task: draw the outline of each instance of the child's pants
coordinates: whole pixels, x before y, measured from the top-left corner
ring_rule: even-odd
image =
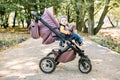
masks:
[[[73,38],[71,39],[76,39],[77,41],[81,43],[82,41],[83,43],[83,38],[77,34],[76,33],[72,33],[71,37]],[[70,38],[70,36],[62,34],[62,38],[63,37],[66,39]],[[60,40],[59,46],[63,47],[64,45],[65,44],[61,41]]]
[[[78,41],[79,42],[83,42],[83,38],[77,34],[75,32],[74,34],[73,32],[72,37]]]

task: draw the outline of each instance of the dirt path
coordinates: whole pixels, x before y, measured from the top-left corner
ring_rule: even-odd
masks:
[[[40,70],[38,66],[39,62],[40,59],[44,57],[47,53],[51,51],[52,48],[57,48],[58,43],[56,41],[54,44],[48,45],[46,46],[41,44],[41,39],[36,40],[30,39],[20,44],[16,47],[11,49],[9,49],[0,53],[0,58],[1,56],[0,63],[0,80],[120,80],[120,55],[106,48],[102,47],[97,44],[90,41],[91,40],[86,40],[84,45],[81,48],[85,50],[85,52],[90,58],[92,62],[93,67],[92,71],[88,74],[84,74],[79,71],[78,68],[78,61],[79,57],[77,56],[75,60],[72,61],[65,64],[62,64],[58,65],[56,69],[53,73],[49,74],[45,74],[42,72]]]

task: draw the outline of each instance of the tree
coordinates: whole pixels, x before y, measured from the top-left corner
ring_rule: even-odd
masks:
[[[102,13],[97,26],[94,30],[94,34],[97,34],[101,28],[104,23],[103,21],[105,17],[109,10],[109,6],[110,0],[106,0],[105,3],[105,5]]]
[[[75,14],[72,14],[76,16],[74,17],[76,22],[76,27],[78,31],[82,31],[82,28],[86,28],[85,21],[84,22],[86,12],[86,8],[84,8],[85,6],[83,5],[85,5],[83,0],[74,0],[76,1],[72,0],[71,0],[71,4],[73,4],[73,8],[75,12]]]
[[[118,23],[120,20],[120,14],[118,14],[120,11],[119,12],[120,8],[120,0],[112,0],[111,3],[111,9],[108,14],[108,18],[110,21],[112,26],[116,27],[117,25],[118,27]]]
[[[97,1],[93,0],[71,0],[72,4],[74,5],[74,9],[75,9],[77,15],[76,16],[76,23],[78,31],[82,31],[90,34],[93,35],[97,34],[101,28],[103,24],[103,21],[106,15],[109,10],[110,5],[109,7],[110,0],[102,0],[98,2],[100,3],[94,3]],[[99,20],[97,26],[94,25],[95,21],[94,17],[97,13],[97,11],[98,13],[101,9],[103,9],[103,12],[102,12]],[[98,5],[100,6],[95,6]]]
[[[1,24],[0,25],[4,27],[5,28],[6,28],[8,24],[7,23],[7,17],[6,19],[7,14],[5,12],[6,9],[3,1],[1,1],[0,4],[0,22]]]
[[[92,35],[94,35],[94,0],[88,0],[89,5],[90,4],[88,8],[88,33]]]
[[[16,18],[17,20],[18,21],[22,21],[26,20],[26,21],[29,26],[32,17],[31,15],[31,11],[41,12],[39,13],[42,14],[43,14],[45,8],[52,6],[54,7],[56,13],[57,11],[57,7],[58,9],[60,5],[58,4],[64,0],[0,0],[0,9],[1,7],[0,11],[0,15],[4,16],[6,19],[4,20],[2,20],[3,18],[1,20],[1,21],[5,21],[9,20],[7,19],[9,15],[11,12],[15,12],[15,14],[13,24],[13,28],[15,25],[16,20],[15,22]],[[5,16],[6,14],[6,17]]]

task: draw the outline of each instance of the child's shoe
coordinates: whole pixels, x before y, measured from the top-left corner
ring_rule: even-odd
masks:
[[[83,44],[83,42],[78,42],[79,46],[82,46]]]
[[[76,43],[80,46],[84,45],[83,44],[83,42],[78,42],[80,41],[75,40],[75,44]]]

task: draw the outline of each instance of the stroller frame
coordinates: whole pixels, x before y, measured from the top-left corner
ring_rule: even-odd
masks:
[[[58,56],[57,54],[56,58],[50,56],[53,55],[54,55],[54,50],[48,54],[47,55],[47,56],[41,59],[39,65],[40,68],[42,72],[46,73],[50,73],[54,71],[56,69],[56,65],[60,64],[58,63],[60,62],[57,62],[58,59],[62,54],[63,53],[70,49],[70,48],[75,51],[76,54],[77,52],[80,57],[79,61],[78,62],[78,66],[79,70],[83,73],[89,73],[91,71],[92,67],[91,62],[87,55],[84,54],[84,50],[81,50],[72,40],[72,38],[67,39],[67,40],[62,37],[58,32],[53,29],[52,28],[49,24],[42,19],[37,13],[32,13],[32,16],[33,14],[36,18],[36,19],[40,21],[55,34],[56,34],[56,37],[61,41],[62,41],[68,45],[63,49],[58,51]]]

